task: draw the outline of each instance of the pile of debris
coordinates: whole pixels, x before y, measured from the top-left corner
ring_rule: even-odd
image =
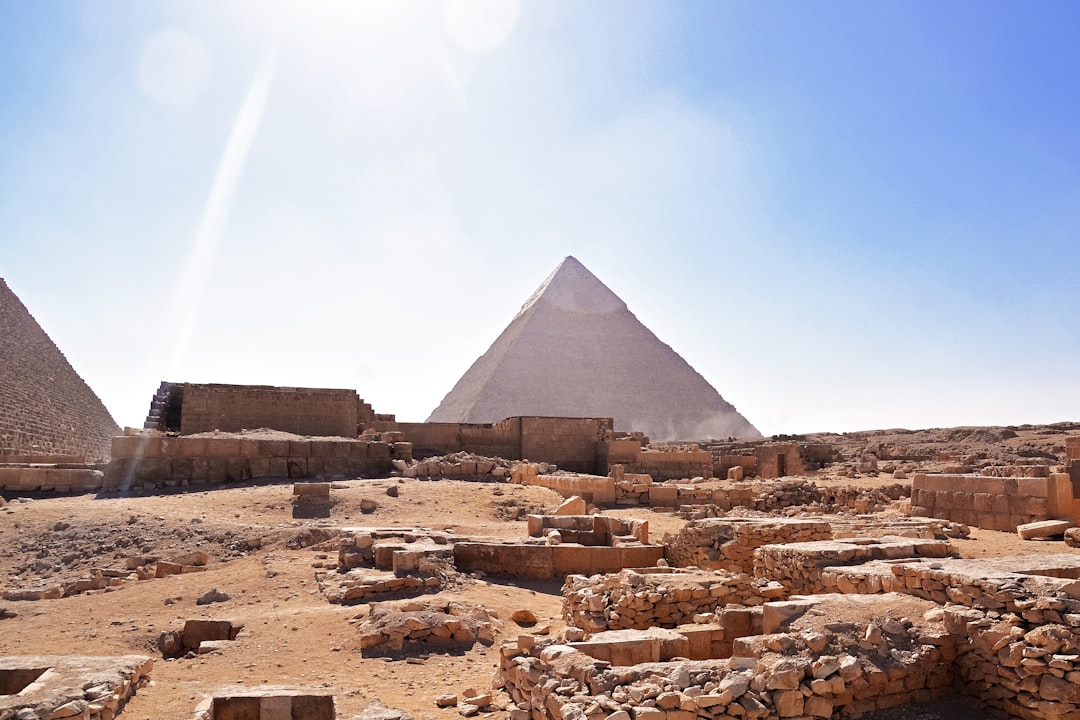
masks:
[[[369,615],[359,626],[361,652],[365,657],[404,650],[406,646],[431,645],[470,647],[477,642],[492,644],[502,624],[495,613],[481,606],[452,601],[444,604],[411,602],[403,603],[371,603]]]

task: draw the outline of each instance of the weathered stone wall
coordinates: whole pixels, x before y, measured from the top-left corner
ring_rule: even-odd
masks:
[[[598,468],[598,443],[610,440],[613,436],[613,421],[609,418],[575,418],[521,417],[521,458],[555,463],[562,469],[585,473],[606,472],[606,468]]]
[[[783,443],[781,444],[765,444],[756,448],[757,466],[757,476],[763,479],[769,479],[804,474],[804,467],[798,443]]]
[[[594,504],[607,504],[614,503],[616,498],[615,481],[612,477],[589,475],[567,475],[539,474],[540,466],[534,463],[517,463],[512,470],[512,481],[519,484],[536,485],[554,490],[564,497],[578,496]]]
[[[795,543],[829,539],[832,533],[830,524],[824,520],[766,519],[733,519],[698,520],[689,522],[668,545],[666,554],[669,562],[680,567],[694,566],[698,568],[752,574],[754,570],[754,554],[756,549],[766,545],[785,543]]]
[[[0,490],[11,492],[29,492],[48,491],[64,493],[73,492],[92,491],[102,489],[104,482],[104,472],[97,467],[77,464],[36,463],[6,466],[0,465]]]
[[[530,537],[542,537],[552,530],[559,533],[559,541],[594,546],[612,546],[628,540],[645,544],[649,542],[649,525],[648,520],[626,519],[602,515],[527,515],[527,530]]]
[[[917,474],[912,481],[912,514],[943,518],[986,529],[1013,531],[1021,524],[1071,516],[1073,511],[1072,483],[1068,474],[1055,473],[1047,477],[1030,477],[1026,478]]]
[[[114,437],[112,455],[104,480],[104,489],[156,488],[198,486],[263,478],[307,478],[340,475],[386,475],[390,473],[395,453],[406,454],[412,449],[409,444],[326,439],[261,439],[232,436],[162,436],[155,433]]]
[[[597,659],[576,648],[527,635],[502,646],[499,679],[518,708],[524,709],[531,720],[589,717],[624,717],[645,720],[704,720],[854,717],[912,702],[924,702],[947,691],[951,681],[947,665],[954,653],[951,637],[920,626],[901,626],[896,633],[878,633],[872,646],[863,639],[867,628],[853,622],[851,633],[833,633],[823,638],[815,633],[789,633],[736,640],[736,657],[717,660],[642,663],[614,668],[609,661]],[[809,645],[819,646],[822,639],[829,653],[816,659],[802,654]],[[646,633],[624,640],[629,647],[647,639]]]
[[[1080,460],[1080,436],[1074,436],[1066,438],[1066,456],[1068,460]]]
[[[4,281],[0,278],[0,455],[61,455],[72,461],[108,461],[111,438],[121,430],[97,396],[71,366],[65,357]]]
[[[380,421],[372,424],[372,429],[383,432],[399,432],[416,447],[418,457],[464,452],[493,457],[524,459],[553,464],[561,469],[584,473],[607,472],[603,448],[613,435],[611,418],[514,417],[490,424],[448,423],[404,423]]]
[[[615,574],[586,576],[582,575],[568,575],[563,588],[563,615],[567,624],[591,633],[622,629],[672,628],[678,625],[697,623],[701,615],[712,615],[718,608],[729,604],[760,605],[765,599],[751,576],[744,573],[718,573],[692,572],[675,569],[649,568],[636,570],[627,569]]]
[[[307,436],[332,436],[355,438],[359,431],[359,409],[361,401],[354,390],[184,383],[181,434],[188,435],[212,431],[237,432],[247,429],[267,428]]]
[[[923,557],[936,558],[948,557],[954,552],[949,541],[914,538],[883,537],[879,538],[852,538],[764,545],[757,550],[754,557],[754,575],[778,580],[793,594],[827,593],[829,589],[822,579],[825,568],[846,565],[857,565],[875,560],[882,560]]]
[[[565,543],[553,545],[468,542],[459,542],[454,545],[454,565],[462,572],[482,572],[489,575],[545,579],[577,574],[600,572],[617,572],[623,569],[655,566],[665,553],[662,545],[621,545],[613,547],[587,546]]]

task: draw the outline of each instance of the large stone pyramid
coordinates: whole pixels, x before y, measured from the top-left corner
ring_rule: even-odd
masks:
[[[762,435],[698,373],[684,359],[647,329],[628,309],[625,303],[573,257],[566,257],[538,289],[484,355],[477,360],[428,418],[429,422],[488,423],[515,416],[613,417],[617,431],[642,430],[653,440],[691,440],[726,437],[758,438]]]
[[[0,456],[79,456],[89,461],[107,459],[110,454],[111,438],[121,431],[102,402],[70,365],[65,357],[3,280],[0,278]]]

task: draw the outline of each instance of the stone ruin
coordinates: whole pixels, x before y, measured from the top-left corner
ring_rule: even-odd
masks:
[[[623,570],[619,575],[570,576],[564,587],[564,611],[569,626],[564,639],[524,635],[503,645],[499,681],[518,705],[510,717],[539,720],[559,718],[689,720],[694,719],[856,717],[895,706],[927,701],[958,686],[987,705],[987,712],[1034,720],[1078,717],[1080,708],[1080,557],[1065,555],[982,562],[951,559],[948,541],[880,538],[765,545],[756,553],[754,576],[725,570],[697,571],[662,569]]]
[[[148,682],[153,663],[150,658],[138,656],[100,657],[84,656],[0,656],[0,718],[23,720],[53,720],[76,717],[86,720],[112,720],[135,693]]]

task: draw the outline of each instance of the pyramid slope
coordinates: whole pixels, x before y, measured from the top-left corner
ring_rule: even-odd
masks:
[[[112,436],[120,434],[120,429],[98,397],[74,370],[60,351],[5,282],[0,278],[0,455],[53,455],[82,456],[90,460],[103,460],[109,457]]]
[[[624,303],[576,260],[569,256],[533,295],[488,351],[473,364],[429,418],[430,422],[486,423],[517,415],[612,417],[617,430],[642,430],[653,440],[734,437],[760,437],[760,433],[674,350],[662,342],[629,311]]]

